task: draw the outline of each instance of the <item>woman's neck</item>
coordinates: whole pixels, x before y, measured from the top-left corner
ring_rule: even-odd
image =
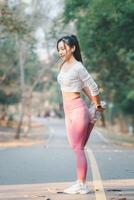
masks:
[[[63,66],[64,70],[62,69],[63,72],[65,70],[66,72],[66,68],[68,71],[68,69],[73,67],[76,62],[79,62],[72,56],[71,58],[63,62],[61,66],[60,65],[60,70]]]
[[[69,60],[66,61],[66,63],[70,65],[76,63],[77,61],[72,55]]]

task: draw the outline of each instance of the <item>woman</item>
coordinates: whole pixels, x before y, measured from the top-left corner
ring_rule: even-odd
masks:
[[[97,110],[102,112],[103,110],[100,104],[99,91],[97,85],[91,76],[83,65],[78,41],[75,35],[65,36],[61,38],[57,41],[57,49],[62,60],[62,64],[60,67],[60,71],[57,77],[57,79],[61,87],[65,117],[65,122],[68,139],[71,147],[74,150],[76,157],[77,180],[75,184],[68,188],[64,190],[65,193],[74,194],[78,193],[82,194],[86,194],[90,191],[86,184],[87,164],[87,160],[85,155],[84,148],[86,144],[89,137],[91,131],[94,125],[91,120],[91,117],[87,106],[83,100],[80,96],[82,90],[87,96],[95,105]]]

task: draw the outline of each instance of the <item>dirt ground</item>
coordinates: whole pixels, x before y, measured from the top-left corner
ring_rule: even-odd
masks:
[[[20,135],[20,139],[16,139],[15,137],[17,128],[13,127],[0,126],[0,147],[10,147],[23,146],[27,146],[42,143],[47,136],[48,128],[44,125],[36,124],[32,124],[32,126],[27,136],[26,137],[23,131],[21,131]]]

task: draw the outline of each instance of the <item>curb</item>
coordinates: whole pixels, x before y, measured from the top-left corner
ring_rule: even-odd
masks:
[[[96,127],[96,130],[101,133],[106,140],[108,140],[113,143],[121,146],[130,147],[134,147],[134,143],[128,142],[126,142],[118,138],[116,137],[118,137],[114,132],[113,135],[110,133],[109,135],[108,132],[110,131],[105,128]],[[112,135],[112,139],[110,136]]]

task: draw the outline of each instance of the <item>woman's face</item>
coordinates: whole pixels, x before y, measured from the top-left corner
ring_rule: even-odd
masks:
[[[60,57],[63,61],[68,61],[73,55],[73,49],[75,48],[70,48],[69,45],[68,45],[62,41],[61,40],[58,44],[58,50]]]

